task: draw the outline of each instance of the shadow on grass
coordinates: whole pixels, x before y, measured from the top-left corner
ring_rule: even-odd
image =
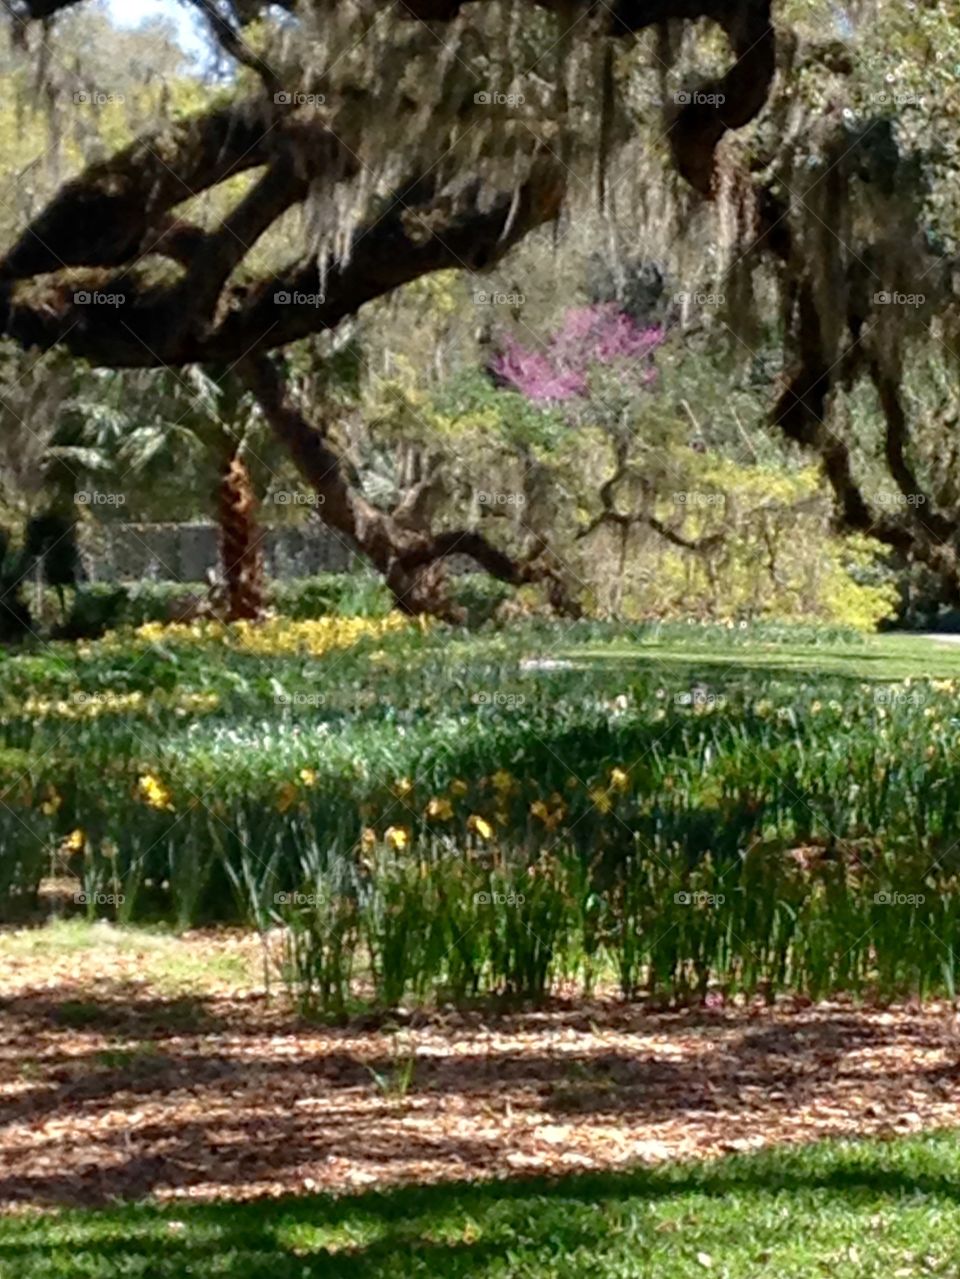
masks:
[[[947,1133],[895,1142],[822,1143],[702,1163],[681,1163],[624,1172],[403,1187],[392,1191],[258,1200],[251,1203],[140,1205],[11,1221],[0,1242],[0,1274],[112,1276],[238,1275],[248,1279],[325,1276],[371,1279],[417,1275],[457,1279],[487,1274],[539,1277],[579,1273],[557,1263],[579,1253],[596,1277],[643,1273],[604,1264],[627,1238],[638,1264],[667,1222],[686,1212],[708,1230],[750,1232],[778,1203],[777,1218],[782,1224],[791,1212],[810,1221],[826,1207],[867,1231],[869,1214],[909,1202],[913,1208],[953,1210],[960,1199],[956,1144]]]

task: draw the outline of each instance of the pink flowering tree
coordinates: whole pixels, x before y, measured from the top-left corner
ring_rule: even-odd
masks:
[[[665,520],[657,515],[657,500],[686,486],[683,460],[677,451],[678,423],[675,412],[656,393],[660,376],[655,359],[667,336],[660,325],[643,325],[613,302],[569,309],[558,329],[536,349],[509,335],[503,339],[489,370],[501,388],[519,394],[530,406],[556,417],[559,411],[569,426],[581,432],[574,481],[576,496],[568,505],[578,512],[572,541],[587,550],[585,540],[604,527],[614,534],[619,556],[619,575],[625,571],[631,534],[640,525],[687,549],[711,549],[716,538],[690,539],[683,532],[683,506]],[[551,522],[562,508],[554,493]],[[602,444],[599,450],[589,446],[589,433]]]
[[[549,405],[593,398],[610,379],[600,376],[603,370],[616,373],[617,384],[634,393],[641,388],[648,388],[656,381],[657,371],[653,361],[654,353],[664,340],[664,330],[659,326],[643,326],[613,303],[602,303],[568,310],[559,329],[537,349],[525,345],[510,335],[504,337],[490,369],[500,385],[518,391],[533,403]]]

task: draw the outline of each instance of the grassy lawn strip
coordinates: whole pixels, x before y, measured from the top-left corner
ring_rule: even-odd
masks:
[[[894,1141],[834,1142],[741,1155],[705,1164],[674,1164],[626,1173],[576,1176],[557,1181],[524,1181],[413,1187],[392,1192],[227,1204],[144,1206],[9,1219],[0,1234],[0,1277],[26,1279],[209,1276],[273,1279],[349,1276],[353,1279],[421,1276],[514,1279],[680,1279],[711,1274],[733,1279],[805,1279],[825,1273],[837,1279],[908,1279],[912,1276],[955,1275],[960,1248],[960,1144],[954,1134],[940,1133]]]
[[[720,679],[724,670],[732,673],[739,670],[785,675],[841,676],[860,682],[911,679],[952,678],[960,677],[960,645],[916,635],[898,634],[857,637],[857,642],[767,643],[753,639],[748,631],[740,642],[733,631],[725,643],[722,633],[711,631],[705,639],[698,635],[699,627],[688,627],[686,636],[677,628],[664,628],[663,634],[639,632],[635,640],[623,637],[556,647],[555,651],[569,660],[620,663],[624,674],[663,664],[664,669],[692,667],[701,675],[710,669]]]

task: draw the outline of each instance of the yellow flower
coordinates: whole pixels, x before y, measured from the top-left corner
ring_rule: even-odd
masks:
[[[405,827],[396,827],[392,826],[387,828],[384,838],[389,846],[396,850],[401,851],[407,847],[409,842],[409,830]]]
[[[412,792],[414,788],[413,783],[408,777],[403,777],[394,784],[394,792],[399,798],[403,799],[409,796]]]
[[[62,799],[53,787],[49,787],[47,794],[47,798],[41,805],[41,810],[44,815],[51,816],[55,814],[59,809],[62,803]]]
[[[469,817],[467,825],[469,829],[480,836],[484,840],[490,839],[493,834],[493,828],[484,818],[475,814]]]
[[[305,768],[300,770],[299,776],[304,785],[308,787],[314,786],[317,780],[317,774],[315,770],[309,768]]]
[[[492,775],[491,780],[496,791],[501,795],[508,795],[515,787],[515,781],[512,775],[507,771],[500,769]]]
[[[365,827],[362,832],[360,841],[362,849],[371,850],[376,846],[377,840],[376,831],[370,827]]]
[[[549,811],[544,801],[538,799],[531,804],[530,809],[531,814],[545,822],[549,820]]]
[[[589,792],[589,797],[594,806],[603,814],[609,812],[612,806],[612,801],[608,791],[599,787],[594,787]]]
[[[152,774],[147,774],[139,779],[138,788],[140,798],[149,806],[156,809],[173,809],[171,793],[161,780]]]
[[[429,801],[426,810],[427,817],[439,820],[450,820],[453,816],[453,808],[449,800],[444,797],[439,798],[433,798]]]
[[[64,840],[62,846],[62,851],[72,854],[83,852],[86,842],[84,832],[79,828],[72,831]]]
[[[610,779],[610,785],[613,789],[622,791],[626,790],[629,783],[629,777],[628,773],[619,767],[616,767],[611,770]]]
[[[455,796],[462,796],[466,794],[468,790],[467,784],[461,779],[454,779],[450,785],[450,793]]]

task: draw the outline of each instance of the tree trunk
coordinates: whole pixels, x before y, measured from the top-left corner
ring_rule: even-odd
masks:
[[[262,558],[256,515],[256,500],[249,471],[239,451],[235,449],[226,457],[219,488],[219,514],[222,566],[227,595],[227,620],[257,620],[263,612],[263,581]]]

